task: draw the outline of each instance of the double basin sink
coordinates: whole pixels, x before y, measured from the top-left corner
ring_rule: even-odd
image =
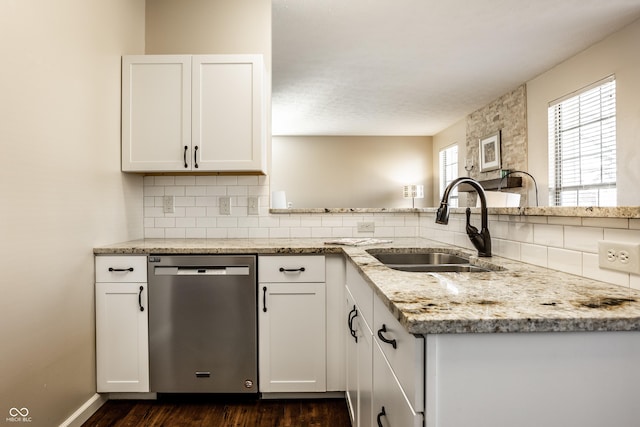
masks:
[[[367,252],[389,268],[402,271],[415,272],[485,272],[502,270],[502,268],[497,266],[488,266],[486,263],[482,266],[472,264],[468,256],[460,255],[442,252],[415,252],[415,250],[411,250],[399,252],[396,250],[388,252],[379,250],[368,250]]]

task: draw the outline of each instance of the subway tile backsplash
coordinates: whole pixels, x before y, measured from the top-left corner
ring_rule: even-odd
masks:
[[[451,214],[448,226],[435,224],[434,213],[391,212],[301,213],[269,214],[269,185],[267,176],[145,176],[144,181],[144,222],[145,238],[307,238],[330,239],[345,237],[371,237],[382,238],[421,237],[473,249],[465,232],[465,214]],[[489,221],[493,250],[495,255],[628,287],[640,289],[640,276],[598,268],[597,240],[607,240],[640,242],[640,219],[489,215]],[[219,203],[220,196],[229,196],[231,201],[231,215],[221,215]],[[248,196],[257,196],[259,200],[259,215],[248,215]],[[175,207],[174,213],[163,213],[163,196],[174,196]],[[375,223],[375,232],[357,232],[357,224],[364,221]],[[472,223],[479,227],[480,217],[474,213]]]
[[[353,213],[335,214],[313,213],[269,214],[269,204],[270,198],[268,176],[145,176],[144,181],[144,220],[145,238],[323,238],[330,239],[346,237],[416,237],[419,232],[420,217],[415,213]],[[257,196],[259,200],[259,215],[248,215],[248,196]],[[230,196],[231,215],[221,215],[219,201],[220,196]],[[375,222],[375,232],[357,232],[357,222]],[[163,200],[165,196],[174,196],[174,213],[164,213]]]
[[[608,240],[640,243],[640,219],[561,217],[544,216],[534,217],[498,215],[489,215],[489,228],[492,237],[493,253],[496,255],[618,285],[640,289],[640,276],[606,269],[599,269],[597,241]],[[420,236],[473,249],[460,223],[465,221],[464,214],[451,214],[449,226],[435,225],[432,213],[421,213]],[[478,215],[472,215],[472,221],[477,227],[480,221]],[[526,226],[532,227],[531,233]]]

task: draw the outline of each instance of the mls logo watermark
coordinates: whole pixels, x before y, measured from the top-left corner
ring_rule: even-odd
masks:
[[[4,420],[7,422],[24,422],[29,423],[33,420],[29,415],[29,410],[25,407],[19,408],[13,407],[9,409],[9,416]]]

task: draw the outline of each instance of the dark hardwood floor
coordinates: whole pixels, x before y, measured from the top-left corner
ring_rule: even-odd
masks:
[[[211,397],[183,397],[177,398],[164,398],[157,400],[111,400],[105,403],[82,427],[131,426],[162,426],[181,427],[194,426],[239,427],[350,427],[350,421],[345,399],[264,400]]]

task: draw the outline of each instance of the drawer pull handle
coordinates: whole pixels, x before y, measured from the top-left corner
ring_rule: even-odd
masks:
[[[194,151],[194,166],[195,168],[199,168],[199,166],[197,162],[197,158],[198,146],[195,146]]]
[[[266,301],[267,289],[266,285],[264,288],[263,286],[263,312],[267,312]]]
[[[281,272],[303,272],[305,271],[305,267],[296,268],[292,269],[288,269],[283,267],[280,267],[279,270]]]
[[[381,418],[384,416],[386,416],[386,412],[384,406],[382,406],[381,411],[378,413],[377,418],[377,423],[378,427],[384,427],[382,423]]]
[[[141,312],[145,311],[144,310],[144,307],[142,305],[142,292],[144,288],[145,287],[141,286],[139,288],[139,307]]]
[[[184,168],[188,168],[187,158],[187,154],[188,146],[185,145],[184,148]]]
[[[108,271],[111,272],[123,272],[127,271],[131,272],[135,271],[133,267],[125,268],[117,268],[109,267]]]
[[[386,326],[384,323],[381,328],[378,330],[377,334],[379,338],[379,339],[388,344],[391,344],[394,349],[398,348],[397,347],[397,343],[395,339],[390,340],[386,338],[382,335],[383,332],[387,332]]]
[[[357,344],[358,340],[356,332],[353,328],[353,322],[354,320],[358,315],[356,306],[354,305],[352,310],[349,312],[348,317],[348,324],[351,336],[352,336]]]

